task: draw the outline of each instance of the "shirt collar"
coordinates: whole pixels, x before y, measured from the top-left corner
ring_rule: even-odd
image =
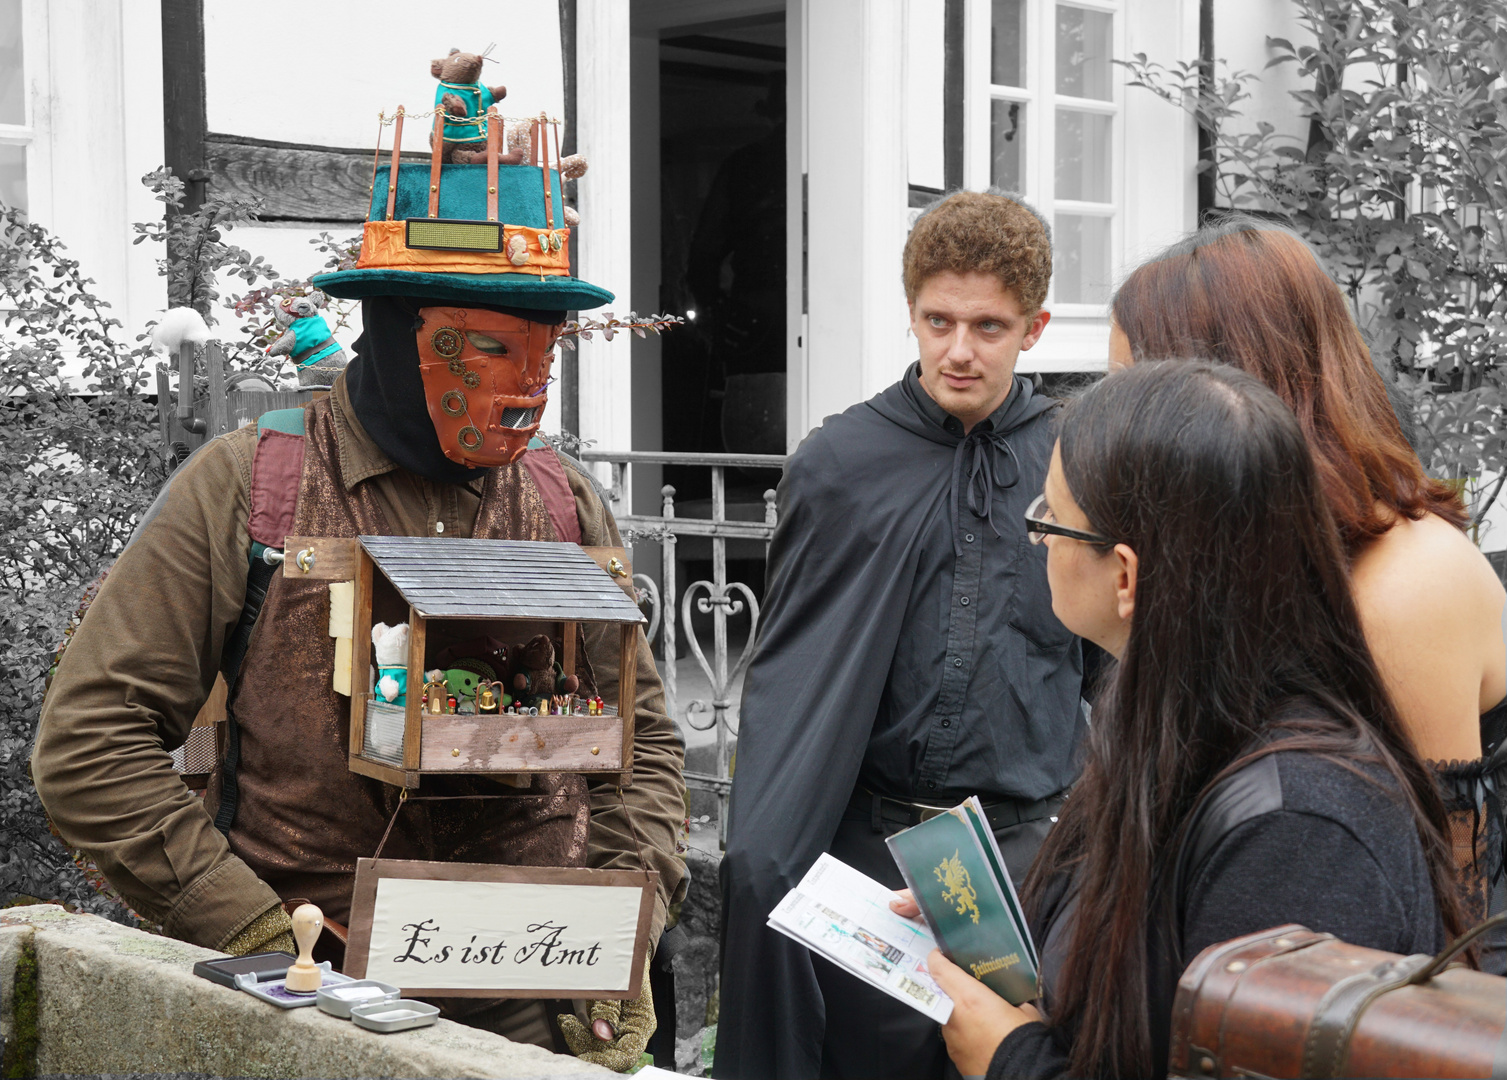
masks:
[[[392,461],[370,437],[357,417],[349,396],[344,375],[340,374],[330,392],[333,426],[336,438],[341,476],[346,490],[350,490],[357,484],[372,477],[396,470],[399,466]]]
[[[962,438],[964,433],[962,422],[936,402],[921,383],[919,360],[909,367],[906,378],[917,406],[924,418],[956,437]],[[974,430],[991,431],[998,427],[1014,399],[1017,389],[1013,377],[1011,390],[999,407],[986,418],[975,425]]]

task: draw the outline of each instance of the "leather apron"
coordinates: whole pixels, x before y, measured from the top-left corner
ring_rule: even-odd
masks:
[[[333,691],[334,640],[328,635],[329,595],[327,582],[300,581],[275,573],[228,704],[240,727],[239,806],[229,837],[230,850],[284,898],[307,897],[338,923],[348,921],[357,858],[372,857],[398,805],[399,789],[348,770],[350,699]],[[589,814],[585,778],[578,774],[538,774],[529,789],[512,788],[483,778],[425,779],[424,795],[499,795],[503,798],[410,802],[398,816],[382,853],[386,858],[570,867],[587,865]],[[395,534],[366,483],[345,487],[329,397],[307,407],[304,459],[291,535],[333,537]],[[558,538],[541,493],[522,462],[488,471],[472,535],[477,538],[554,541]],[[219,772],[207,792],[206,805],[219,803]]]

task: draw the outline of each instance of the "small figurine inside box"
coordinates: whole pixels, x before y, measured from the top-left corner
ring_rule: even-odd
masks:
[[[331,581],[331,634],[336,640],[336,690],[351,696],[349,769],[404,788],[417,788],[421,775],[460,774],[520,778],[535,772],[616,773],[622,787],[631,783],[638,630],[644,618],[631,594],[631,578],[622,549],[581,547],[572,543],[415,537],[360,537],[356,539],[287,537],[284,574]],[[603,701],[584,651],[584,633],[598,624],[616,635],[622,646],[616,701]]]

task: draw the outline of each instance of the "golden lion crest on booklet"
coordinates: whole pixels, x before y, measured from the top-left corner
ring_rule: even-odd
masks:
[[[957,914],[967,914],[975,925],[980,921],[980,913],[976,902],[977,894],[971,883],[969,872],[962,864],[959,851],[955,851],[953,858],[943,860],[934,870],[934,874],[944,887],[943,900],[956,905]]]

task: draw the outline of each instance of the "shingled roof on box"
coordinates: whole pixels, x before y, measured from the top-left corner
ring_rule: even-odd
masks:
[[[558,621],[643,622],[641,610],[580,546],[573,543],[422,537],[360,536],[359,541],[380,570],[414,609],[424,618],[520,618]]]

